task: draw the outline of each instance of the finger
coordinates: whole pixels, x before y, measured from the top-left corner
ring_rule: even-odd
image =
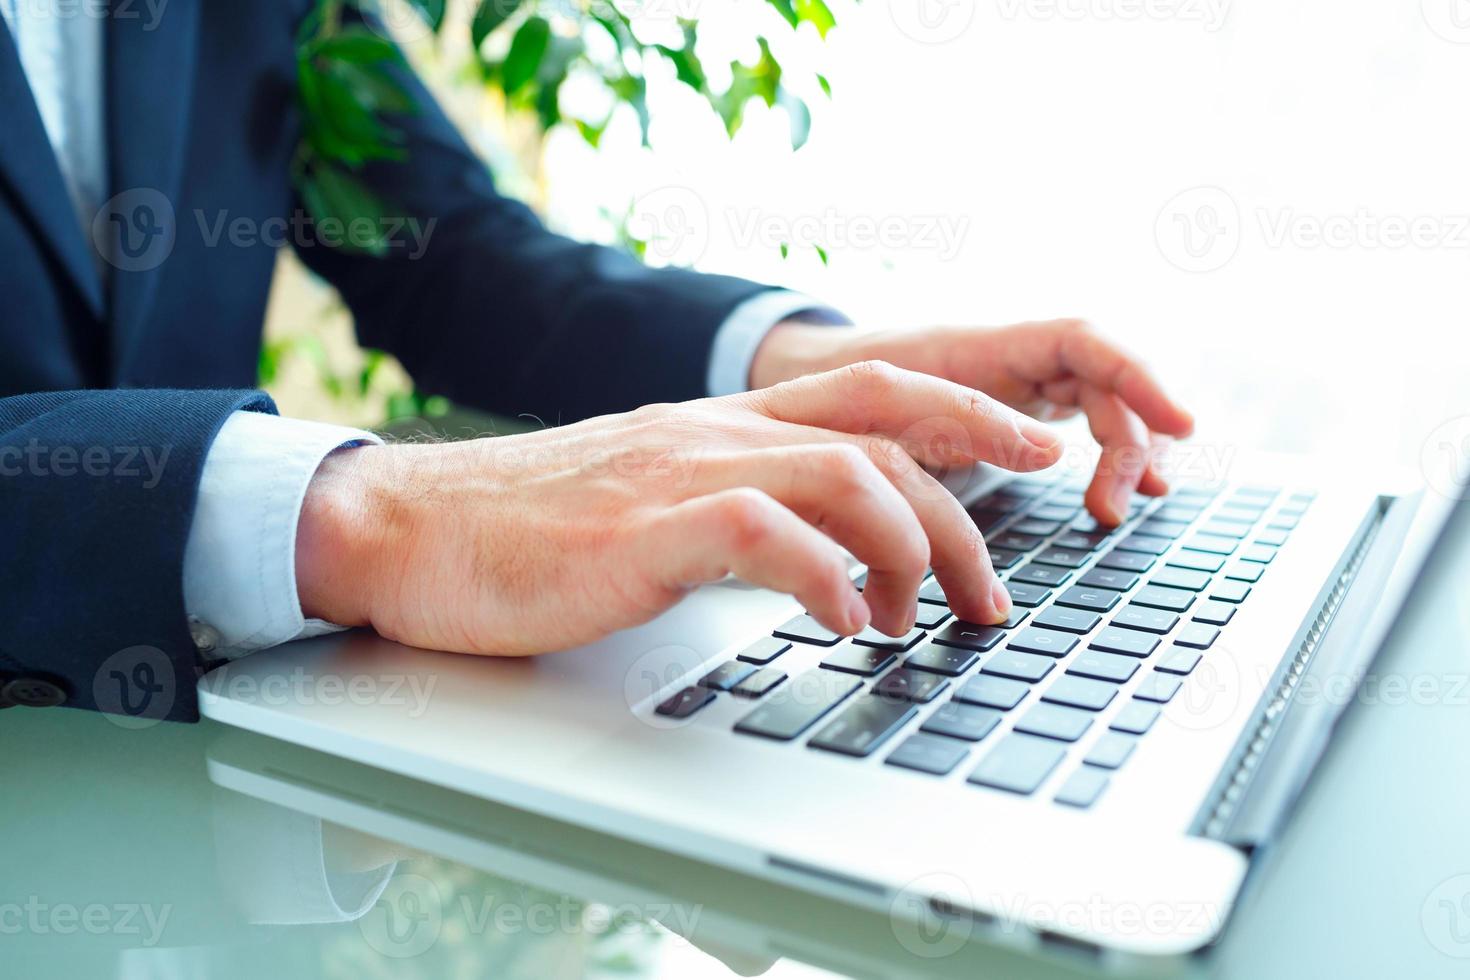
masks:
[[[1146,469],[1148,458],[1147,434],[1141,421],[1117,395],[1087,385],[1081,393],[1081,402],[1094,437],[1103,448],[1094,477],[1085,495],[1085,501],[1089,510],[1098,520],[1111,525],[1120,524],[1126,519],[1132,494],[1137,489]]]
[[[1038,470],[1054,464],[1063,452],[1059,438],[1046,426],[976,390],[929,375],[903,370],[879,361],[865,361],[826,373],[808,376],[743,396],[753,409],[773,419],[858,435],[878,434],[897,439],[926,461],[945,465],[980,460],[1018,471]],[[947,460],[927,458],[947,454]]]
[[[670,592],[684,592],[698,585],[719,580],[732,573],[746,582],[794,596],[824,627],[849,636],[860,631],[869,623],[868,605],[849,580],[847,559],[838,545],[769,496],[753,488],[739,487],[685,501],[661,513],[650,525],[639,553],[642,574]]]
[[[869,567],[864,593],[875,629],[897,636],[912,628],[916,612],[916,596],[930,563],[929,537],[911,505],[874,461],[856,443],[832,441],[841,437],[801,427],[776,427],[775,437],[791,439],[793,433],[812,434],[811,443],[792,443],[703,460],[692,488],[698,495],[734,486],[750,486],[766,494],[839,543]]]
[[[997,576],[982,534],[956,498],[935,478],[923,470],[901,446],[884,438],[868,438],[867,452],[877,466],[911,507],[928,539],[929,561],[953,612],[963,620],[984,624],[1005,621],[1011,610],[1011,596]]]
[[[1139,361],[1080,321],[1060,320],[1045,324],[1047,343],[1010,344],[1006,349],[1011,368],[1039,385],[1054,379],[1058,373],[1075,375],[1088,385],[1116,395],[1154,431],[1180,437],[1187,436],[1193,429],[1193,417],[1168,394]]]

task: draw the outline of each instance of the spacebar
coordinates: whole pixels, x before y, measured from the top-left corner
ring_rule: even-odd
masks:
[[[781,740],[794,739],[863,685],[861,680],[838,672],[815,668],[796,677],[734,725],[737,732]]]

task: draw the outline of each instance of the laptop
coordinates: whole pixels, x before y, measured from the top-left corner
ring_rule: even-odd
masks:
[[[978,938],[1119,965],[1186,957],[1214,943],[1281,827],[1340,715],[1437,545],[1465,547],[1464,473],[1433,477],[1427,487],[1383,493],[1360,475],[1329,478],[1313,460],[1269,458],[1231,465],[1229,479],[1180,482],[1166,498],[1137,497],[1123,526],[1102,529],[1082,509],[1085,469],[1016,477],[981,468],[945,480],[983,530],[1017,608],[999,628],[956,621],[933,579],[920,587],[920,622],[908,636],[837,638],[810,620],[790,598],[730,581],[700,589],[657,620],[579,649],[523,659],[478,658],[409,649],[361,631],[289,645],[223,666],[200,679],[200,704],[207,717],[421,781],[878,912],[909,936]]]

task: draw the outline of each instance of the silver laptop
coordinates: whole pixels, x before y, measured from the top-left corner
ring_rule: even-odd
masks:
[[[1186,955],[1213,942],[1224,927],[1248,875],[1280,828],[1349,696],[1322,697],[1360,679],[1452,515],[1465,524],[1463,474],[1402,494],[1337,480],[1314,486],[1312,465],[1272,461],[1258,470],[1236,465],[1229,482],[1181,484],[1167,498],[1136,498],[1128,522],[1109,532],[1082,510],[1083,474],[957,474],[948,482],[983,530],[1017,604],[1003,628],[957,622],[933,580],[922,586],[920,624],[908,637],[835,638],[803,615],[792,599],[732,582],[704,588],[656,621],[580,649],[527,659],[479,658],[412,650],[361,631],[279,648],[214,670],[199,683],[202,712],[222,722],[884,913],[917,935],[940,935],[951,922],[998,942],[1083,952],[1110,962]]]

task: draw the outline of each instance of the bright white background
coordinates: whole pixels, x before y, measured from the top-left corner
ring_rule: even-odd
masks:
[[[590,238],[607,234],[598,209],[620,210],[635,196],[634,230],[654,239],[649,256],[782,283],[829,301],[862,322],[1004,322],[1061,315],[1086,316],[1143,353],[1198,413],[1203,437],[1266,449],[1344,454],[1416,465],[1427,433],[1470,408],[1466,286],[1470,269],[1470,131],[1464,107],[1470,88],[1470,1],[1443,0],[830,0],[839,23],[822,44],[808,25],[795,37],[756,0],[642,0],[650,33],[691,11],[704,23],[707,66],[750,52],[718,49],[721,25],[766,24],[793,82],[814,106],[810,143],[791,153],[784,111],[757,107],[732,145],[693,97],[671,82],[651,85],[653,149],[640,149],[632,124],[615,128],[595,156],[572,134],[552,140],[547,160],[554,223]],[[814,69],[832,80],[831,101],[802,79]],[[825,268],[811,244],[830,252]]]

